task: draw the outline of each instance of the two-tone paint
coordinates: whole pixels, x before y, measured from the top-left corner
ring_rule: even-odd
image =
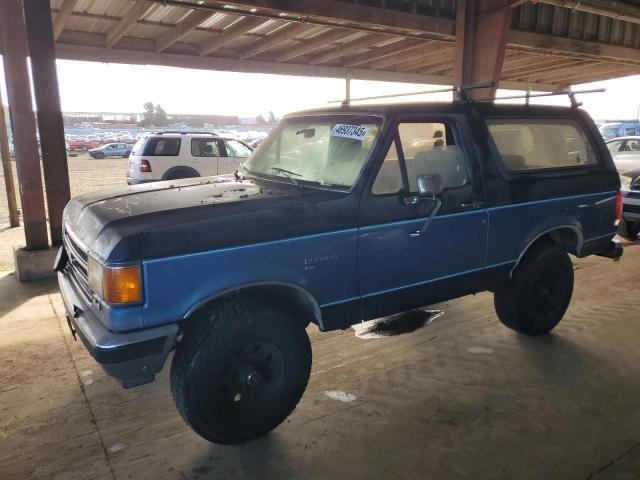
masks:
[[[108,265],[141,261],[144,287],[144,303],[133,307],[112,307],[103,303],[96,313],[108,330],[122,332],[178,322],[188,318],[200,306],[213,298],[249,287],[275,285],[297,289],[312,306],[314,321],[324,330],[344,328],[356,322],[488,289],[507,280],[528,248],[541,236],[549,234],[578,257],[603,250],[615,233],[613,222],[619,179],[608,152],[592,121],[580,110],[567,108],[442,104],[409,104],[400,106],[345,107],[302,114],[342,112],[383,116],[384,121],[380,136],[354,187],[347,191],[313,188],[298,189],[286,180],[224,177],[180,180],[83,195],[72,200],[65,212],[65,226],[85,245],[90,254]],[[375,196],[371,185],[395,134],[397,123],[406,121],[447,122],[465,153],[471,181],[459,188],[445,190],[441,197],[442,206],[434,217],[435,201],[427,198],[414,203],[404,201],[404,194]],[[507,172],[487,131],[484,118],[567,118],[580,124],[599,158],[598,164],[516,174]]]

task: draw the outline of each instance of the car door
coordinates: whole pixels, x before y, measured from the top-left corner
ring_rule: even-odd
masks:
[[[221,140],[213,137],[195,137],[191,139],[189,162],[193,168],[200,172],[201,176],[213,176],[221,174],[219,167],[219,161],[223,154]]]
[[[221,173],[234,173],[239,167],[242,162],[251,155],[252,151],[250,148],[240,141],[232,139],[224,139],[225,149],[226,155],[227,157],[224,162],[224,168],[218,170],[225,170]]]
[[[482,286],[478,281],[485,262],[487,229],[487,217],[481,173],[473,145],[463,139],[468,129],[464,115],[402,116],[397,117],[393,135],[377,167],[377,171],[363,193],[360,204],[359,249],[359,278],[362,314],[365,319],[375,318],[433,303],[479,290]],[[434,197],[418,196],[417,179],[419,175],[440,175],[444,189],[441,195]]]
[[[633,169],[640,168],[640,138],[638,139],[626,139],[622,141],[617,151],[612,152],[616,168],[621,172]]]

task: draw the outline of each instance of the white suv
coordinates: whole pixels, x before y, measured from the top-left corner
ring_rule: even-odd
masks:
[[[194,132],[160,132],[149,134],[139,139],[134,146],[129,157],[129,163],[126,175],[128,185],[155,181],[204,176],[210,176],[234,173],[244,159],[250,156],[252,149],[238,139],[222,138],[210,133]]]

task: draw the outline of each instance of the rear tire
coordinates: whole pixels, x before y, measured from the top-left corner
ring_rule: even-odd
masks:
[[[635,222],[631,222],[623,219],[620,219],[618,226],[618,234],[623,237],[629,239],[636,240],[640,231],[640,223]]]
[[[270,306],[239,298],[233,298],[217,302],[204,308],[185,329],[183,340],[178,345],[171,365],[170,382],[175,405],[183,418],[193,430],[208,441],[220,444],[238,444],[266,434],[284,421],[297,405],[306,387],[310,373],[312,359],[310,343],[302,322]]]
[[[197,171],[193,171],[186,169],[181,169],[179,170],[175,170],[167,175],[163,180],[173,180],[189,178],[195,178],[200,176]]]
[[[511,280],[494,292],[494,303],[497,315],[504,325],[520,333],[533,336],[545,334],[551,331],[562,319],[569,305],[572,296],[574,277],[572,263],[568,254],[551,242],[543,242],[534,246],[527,252],[515,271]]]

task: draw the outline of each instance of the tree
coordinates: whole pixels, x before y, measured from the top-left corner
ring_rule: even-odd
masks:
[[[167,116],[167,115],[164,109],[158,104],[157,104],[155,108],[155,112],[154,125],[157,126],[161,127],[166,126],[168,125]]]
[[[150,126],[154,124],[155,116],[155,108],[153,102],[149,102],[144,103],[143,108],[144,108],[143,119],[141,123],[142,126]]]
[[[267,123],[267,121],[263,115],[261,114],[256,117],[256,122],[261,124],[263,123]]]
[[[269,111],[268,114],[267,122],[270,123],[274,123],[278,120],[273,111]]]

